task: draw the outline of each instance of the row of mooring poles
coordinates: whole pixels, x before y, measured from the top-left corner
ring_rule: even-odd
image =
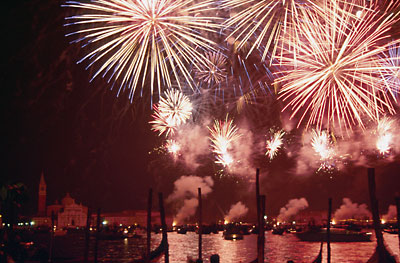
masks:
[[[162,230],[162,245],[164,249],[164,255],[165,263],[169,263],[169,252],[167,236],[167,229],[165,213],[163,198],[163,193],[158,193],[159,201],[159,207],[160,215]],[[147,212],[147,230],[146,250],[145,261],[150,263],[151,259],[150,257],[151,253],[151,231],[152,229],[151,224],[152,202],[152,197],[153,193],[152,189],[149,189],[148,197]],[[85,234],[84,258],[84,262],[89,262],[89,250],[90,236],[91,214],[91,209],[88,209]],[[101,219],[101,210],[100,207],[97,211],[96,231],[94,249],[94,262],[97,263],[98,261],[98,247],[100,231]]]

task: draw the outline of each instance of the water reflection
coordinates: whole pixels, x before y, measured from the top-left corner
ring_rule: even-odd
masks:
[[[280,262],[285,263],[289,260],[296,262],[312,262],[319,252],[320,247],[319,243],[302,242],[298,240],[296,236],[292,234],[276,235],[266,232],[266,246],[265,250],[266,262]],[[203,256],[204,262],[209,262],[209,259],[212,254],[219,254],[221,262],[249,262],[255,259],[256,255],[256,235],[246,235],[243,240],[230,241],[223,239],[222,234],[203,235]],[[145,250],[145,239],[125,239],[116,241],[100,241],[99,257],[102,262],[129,262],[133,259],[141,258]],[[332,243],[332,262],[338,262],[342,263],[349,262],[366,262],[374,251],[376,242],[360,242],[358,243]],[[198,236],[191,231],[184,235],[175,233],[168,233],[168,238],[170,250],[170,262],[186,262],[188,257],[197,258],[198,254]],[[387,246],[397,258],[399,261],[399,244],[397,235],[384,234]],[[156,248],[161,240],[161,235],[153,235],[152,242],[152,247]],[[326,254],[326,247],[324,244],[324,258]],[[162,258],[159,262],[163,262]],[[327,262],[325,258],[323,262]]]

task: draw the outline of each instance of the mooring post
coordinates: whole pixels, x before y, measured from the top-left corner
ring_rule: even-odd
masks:
[[[201,262],[202,260],[202,203],[201,188],[198,188],[198,233],[199,237],[198,242],[198,258]]]
[[[88,208],[86,224],[85,235],[85,239],[84,256],[84,262],[88,263],[89,248],[90,238],[90,234],[91,216],[91,210],[92,209]]]
[[[151,221],[152,203],[152,190],[150,187],[148,195],[147,214],[147,227],[146,232],[147,230],[146,255],[146,262],[150,262],[151,244]]]
[[[95,245],[94,248],[94,262],[97,263],[98,261],[98,246],[100,233],[101,215],[101,210],[102,209],[98,208],[97,213],[96,231]]]
[[[332,205],[332,198],[329,198],[328,201],[328,212],[327,229],[327,263],[330,263],[331,261],[331,255],[330,238],[330,231],[331,223]]]
[[[164,255],[165,263],[169,263],[169,248],[167,234],[167,227],[166,223],[164,206],[163,199],[163,194],[161,193],[159,193],[159,203],[160,215],[162,230],[162,240],[164,248]]]

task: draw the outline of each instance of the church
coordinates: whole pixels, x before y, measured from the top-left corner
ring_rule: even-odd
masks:
[[[38,208],[37,216],[33,217],[33,221],[35,225],[40,226],[42,225],[51,226],[52,222],[51,217],[53,213],[54,217],[54,225],[60,228],[82,227],[86,226],[86,224],[88,209],[87,207],[81,204],[77,204],[75,200],[71,197],[69,193],[66,193],[66,196],[62,199],[60,204],[56,199],[54,204],[47,206],[46,201],[46,197],[47,195],[46,190],[47,188],[43,173],[42,172],[39,185]]]
[[[86,227],[88,208],[80,203],[79,204],[71,197],[69,193],[66,193],[65,197],[61,199],[61,203],[56,200],[53,205],[47,205],[47,194],[46,190],[47,188],[43,173],[42,172],[40,179],[38,195],[38,208],[37,215],[32,218],[32,220],[35,226],[52,226],[52,213],[54,216],[54,225],[59,229],[82,227]],[[127,210],[122,212],[112,213],[102,213],[100,217],[103,224],[118,226],[140,225],[142,226],[146,225],[147,217],[147,210]],[[152,210],[151,217],[152,224],[160,225],[161,224],[159,212],[153,211]],[[167,225],[172,225],[173,219],[171,216],[167,216],[166,219]],[[91,214],[91,222],[92,226],[96,221],[97,214]]]

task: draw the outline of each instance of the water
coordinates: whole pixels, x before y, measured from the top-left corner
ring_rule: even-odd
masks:
[[[294,234],[272,235],[271,232],[266,232],[266,244],[265,248],[266,262],[278,263],[279,262],[285,263],[289,260],[296,262],[312,262],[319,253],[320,243],[303,242],[298,240]],[[209,262],[209,257],[213,254],[219,254],[220,258],[220,262],[250,262],[256,258],[256,245],[257,235],[244,235],[244,239],[235,241],[223,240],[222,233],[218,234],[203,235],[203,256],[204,262]],[[126,240],[106,241],[100,241],[99,248],[99,257],[101,262],[129,262],[133,259],[139,258],[145,252],[145,239],[124,239]],[[367,262],[374,251],[376,244],[375,240],[371,242],[339,243],[331,243],[332,262],[349,263]],[[168,233],[170,262],[186,262],[188,257],[197,258],[198,252],[198,237],[194,232],[189,232],[185,235],[174,233]],[[387,246],[399,262],[399,244],[397,235],[385,234],[384,235]],[[153,234],[152,243],[154,249],[159,243],[162,236]],[[326,246],[323,247],[324,255],[326,258]],[[164,262],[162,258],[159,262]],[[323,262],[327,262],[325,257]]]

